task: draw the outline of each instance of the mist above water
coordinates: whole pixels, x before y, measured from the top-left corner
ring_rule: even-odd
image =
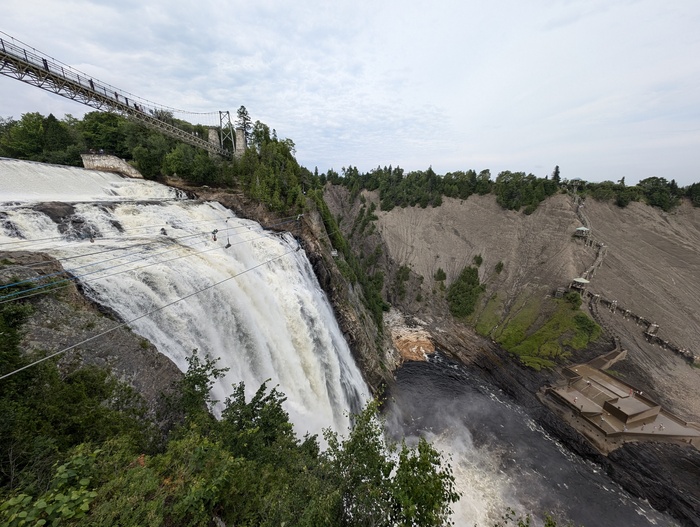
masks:
[[[511,402],[495,388],[488,386],[468,371],[466,367],[437,354],[427,362],[407,362],[396,373],[396,384],[389,392],[386,413],[388,427],[395,436],[426,437],[449,457],[462,498],[454,508],[455,525],[494,525],[508,506],[521,514],[531,513],[537,522],[542,522],[545,514],[550,513],[559,520],[571,520],[577,526],[596,527],[602,525],[621,527],[668,526],[676,525],[674,520],[654,510],[645,502],[629,495],[591,463],[583,461],[569,452],[536,424],[524,410]]]

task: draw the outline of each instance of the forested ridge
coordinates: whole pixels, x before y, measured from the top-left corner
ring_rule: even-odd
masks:
[[[240,159],[228,160],[213,158],[203,151],[170,138],[114,113],[92,111],[79,120],[67,114],[61,121],[51,114],[44,116],[37,112],[23,114],[20,119],[0,118],[0,156],[57,164],[82,166],[80,154],[91,151],[110,153],[131,162],[148,179],[176,175],[193,184],[243,189],[250,196],[279,211],[299,210],[304,204],[303,196],[308,190],[321,188],[327,182],[347,186],[355,197],[360,190],[379,191],[381,210],[387,211],[397,206],[440,207],[443,197],[466,199],[473,194],[494,194],[499,204],[505,209],[532,213],[545,198],[574,185],[580,195],[613,202],[622,208],[634,201],[642,201],[667,211],[677,206],[683,196],[689,198],[694,206],[700,206],[700,182],[680,188],[675,181],[655,176],[643,179],[636,185],[626,185],[624,174],[618,182],[606,181],[598,183],[563,178],[557,165],[549,176],[540,177],[522,172],[502,171],[493,179],[490,170],[461,170],[439,175],[431,168],[406,172],[401,167],[381,166],[367,172],[361,172],[354,166],[343,167],[340,174],[332,169],[320,174],[299,165],[294,156],[295,145],[292,139],[279,139],[274,129],[259,121],[253,123],[245,106],[238,109],[237,125],[245,130],[249,149]],[[202,139],[208,138],[208,127],[188,123],[163,112],[161,118]]]
[[[673,178],[670,182],[662,177],[651,177],[641,180],[637,185],[626,186],[624,176],[616,183],[609,181],[597,183],[562,178],[559,167],[555,167],[551,175],[540,177],[522,172],[502,171],[493,180],[489,170],[483,170],[477,174],[474,170],[449,172],[442,176],[435,173],[432,168],[405,173],[400,167],[379,167],[363,174],[353,166],[342,169],[342,175],[332,170],[322,176],[322,182],[328,181],[347,187],[355,198],[360,190],[379,191],[381,210],[388,211],[396,207],[419,206],[424,208],[428,206],[440,207],[443,197],[465,199],[474,194],[480,195],[493,194],[502,208],[531,214],[544,199],[560,191],[573,189],[582,197],[590,196],[598,200],[613,201],[622,208],[634,201],[641,201],[668,211],[679,205],[682,197],[690,198],[694,206],[700,206],[700,183],[695,183],[684,188],[679,187]]]

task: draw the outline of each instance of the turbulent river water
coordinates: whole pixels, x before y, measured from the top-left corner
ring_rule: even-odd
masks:
[[[224,400],[234,382],[245,381],[249,394],[268,378],[288,396],[286,407],[299,433],[318,433],[326,426],[345,433],[350,423],[348,415],[360,409],[370,395],[333,315],[332,308],[314,276],[308,260],[291,235],[266,232],[256,223],[238,218],[218,203],[190,200],[176,190],[151,182],[125,179],[113,174],[0,159],[0,249],[45,252],[58,259],[80,284],[88,297],[109,308],[184,370],[192,349],[221,360],[217,366],[231,369],[215,387],[214,398]],[[398,370],[387,414],[392,433],[409,436],[425,434],[451,456],[462,498],[456,507],[455,525],[492,525],[506,505],[520,511],[552,511],[586,526],[609,525],[621,526],[674,525],[670,520],[628,496],[593,466],[578,460],[540,430],[529,417],[459,366],[439,356],[426,363],[407,363]],[[70,203],[59,222],[40,202]]]
[[[677,525],[675,521],[651,508],[647,503],[631,497],[605,475],[596,465],[583,461],[569,452],[536,424],[523,409],[509,402],[508,398],[468,371],[466,367],[448,359],[439,353],[424,362],[407,362],[396,373],[397,382],[388,395],[387,418],[390,430],[398,436],[414,437],[420,435],[431,439],[434,444],[452,457],[451,463],[463,497],[455,508],[455,525],[493,525],[505,508],[510,507],[523,514],[531,512],[539,522],[547,511],[556,518],[572,520],[575,525],[629,527]]]

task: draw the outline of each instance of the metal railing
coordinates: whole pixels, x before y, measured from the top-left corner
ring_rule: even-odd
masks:
[[[131,117],[149,127],[191,145],[225,157],[232,157],[232,152],[221,146],[200,138],[163,120],[173,108],[158,106],[146,100],[95,79],[86,74],[57,61],[34,50],[30,50],[4,38],[0,38],[0,74],[16,79],[99,110],[114,111]]]

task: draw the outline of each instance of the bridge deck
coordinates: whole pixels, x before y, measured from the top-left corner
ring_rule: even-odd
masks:
[[[232,152],[218,145],[193,135],[161,119],[162,110],[143,100],[115,87],[92,78],[88,75],[40,54],[35,50],[29,50],[0,37],[0,73],[37,87],[97,109],[115,111],[133,118],[147,126],[188,144],[225,157],[232,157]]]

